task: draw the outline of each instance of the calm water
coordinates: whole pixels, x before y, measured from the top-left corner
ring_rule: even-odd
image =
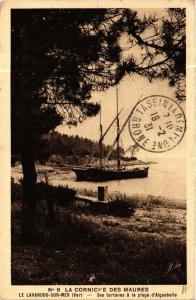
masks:
[[[186,178],[184,161],[177,159],[172,159],[168,160],[164,159],[165,160],[161,160],[156,164],[151,164],[149,168],[149,173],[147,178],[122,180],[101,182],[77,182],[73,172],[71,175],[59,169],[54,172],[48,173],[49,179],[51,184],[56,185],[60,184],[75,188],[97,190],[97,184],[102,186],[107,185],[110,192],[117,192],[126,193],[127,195],[138,194],[160,196],[179,199],[184,200],[186,199]],[[21,175],[21,168],[17,167],[12,169],[12,176],[18,179]]]
[[[159,164],[151,164],[149,169],[149,173],[147,178],[135,179],[121,180],[101,182],[79,182],[75,181],[75,176],[69,179],[65,179],[65,175],[61,174],[57,175],[55,179],[51,173],[51,183],[55,184],[67,184],[71,187],[80,188],[84,188],[93,190],[97,191],[97,185],[107,185],[109,190],[109,191],[116,192],[126,193],[127,195],[138,194],[162,196],[184,200],[186,199],[186,181],[185,168],[183,165],[183,161],[177,160],[169,160],[159,161]]]

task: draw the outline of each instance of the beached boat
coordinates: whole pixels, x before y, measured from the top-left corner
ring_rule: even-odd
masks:
[[[148,176],[149,167],[144,166],[138,167],[140,166],[122,166],[120,161],[119,140],[121,134],[123,130],[128,122],[130,115],[128,116],[121,129],[120,130],[119,123],[119,116],[122,111],[118,112],[118,89],[117,92],[117,112],[116,116],[107,129],[103,135],[102,129],[101,118],[101,109],[100,112],[100,137],[99,144],[100,162],[99,166],[90,166],[91,160],[93,156],[95,149],[94,148],[90,157],[86,165],[86,166],[72,168],[76,175],[78,181],[98,181],[119,180],[124,179],[143,178]],[[105,136],[111,127],[115,122],[116,121],[117,132],[116,137],[110,151],[104,159],[102,153],[103,140]],[[107,162],[115,146],[116,144],[117,156],[117,160],[116,158],[117,163],[115,167],[107,165]]]

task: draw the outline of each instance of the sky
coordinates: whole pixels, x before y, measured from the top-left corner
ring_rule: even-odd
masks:
[[[160,80],[156,79],[151,82],[148,79],[135,74],[136,75],[127,75],[122,79],[118,85],[119,111],[122,107],[123,110],[120,116],[120,125],[122,125],[137,102],[143,98],[153,95],[160,95],[169,97],[175,100],[175,87],[170,87],[167,80]],[[116,87],[112,87],[103,92],[93,92],[91,100],[93,102],[101,102],[103,132],[108,127],[116,115]],[[69,128],[65,126],[60,126],[56,129],[61,133],[65,133],[69,135],[76,135],[98,141],[99,139],[99,122],[100,116],[98,115],[94,117],[87,119],[76,127]],[[163,153],[152,153],[142,149],[136,154],[140,158],[147,159],[151,158],[155,160],[157,159],[170,157],[173,158],[185,158],[186,154],[186,148],[185,135],[181,142],[173,149]],[[137,9],[139,17],[147,16],[156,14],[157,17],[161,17],[166,16],[166,9]],[[129,132],[128,124],[121,135],[120,144],[126,150],[129,146],[134,144]],[[116,128],[114,125],[108,133],[104,140],[104,143],[111,145],[115,138]],[[181,105],[185,112],[185,102]]]
[[[147,78],[142,77],[138,75],[126,75],[118,85],[119,109],[123,109],[120,115],[120,125],[122,125],[137,102],[143,98],[153,95],[163,95],[175,99],[175,88],[170,87],[167,80],[155,80],[150,83]],[[103,92],[96,92],[92,93],[91,101],[98,102],[101,100],[102,114],[102,119],[103,131],[105,130],[116,116],[116,87],[112,87]],[[98,115],[94,117],[87,119],[76,127],[69,128],[66,126],[59,126],[57,130],[61,133],[65,133],[69,135],[77,135],[91,139],[98,142],[99,136],[99,122],[100,116]],[[147,159],[152,158],[156,160],[162,157],[180,158],[185,157],[185,142],[186,134],[181,142],[173,149],[163,153],[152,153],[141,149],[137,154],[138,157]],[[120,144],[126,150],[129,146],[134,144],[129,132],[128,124],[121,135]],[[116,128],[113,124],[113,126],[104,139],[104,143],[111,145],[115,138]],[[181,105],[184,111],[185,109],[185,103],[181,104]]]

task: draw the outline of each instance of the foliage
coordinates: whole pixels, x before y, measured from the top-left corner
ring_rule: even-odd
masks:
[[[75,200],[76,191],[75,190],[63,185],[53,186],[45,182],[38,182],[37,185],[37,194],[38,202],[45,200],[43,199],[47,199],[47,201],[50,201],[55,204],[63,206],[68,206],[73,204]],[[12,201],[21,201],[22,197],[22,180],[21,183],[15,183],[13,179],[11,182],[11,197]]]
[[[38,198],[41,199],[47,198],[49,201],[53,201],[55,204],[63,206],[68,206],[74,203],[76,192],[74,189],[68,188],[68,186],[59,185],[57,186],[53,186],[43,182],[39,182],[38,184],[37,182],[37,188]]]
[[[138,159],[134,156],[136,152],[137,153],[138,152],[140,148],[138,144],[134,143],[136,144],[134,144],[129,147],[128,146],[128,150],[127,148],[125,152],[126,154],[128,152],[130,155],[131,160],[136,160]]]
[[[55,155],[60,156],[65,162],[69,163],[77,163],[77,155],[81,159],[88,156],[92,153],[92,149],[97,145],[96,150],[94,153],[95,158],[100,156],[98,143],[86,138],[79,137],[78,135],[74,136],[70,136],[66,134],[61,134],[56,131],[50,133],[43,136],[39,143],[38,147],[36,147],[36,159],[42,162],[46,161],[50,156]],[[104,156],[110,151],[111,147],[103,144],[103,154]],[[116,152],[115,148],[111,155],[111,159],[116,157]],[[120,147],[120,152],[122,156],[124,152],[123,147]],[[72,162],[70,160],[68,156],[72,156]]]
[[[177,98],[183,99],[183,85],[185,74],[185,9],[169,9],[162,19],[155,16],[139,18],[136,11],[128,9],[34,9],[22,10],[12,10],[11,20],[12,24],[12,115],[14,124],[20,122],[25,98],[27,97],[35,114],[33,118],[35,132],[47,132],[62,122],[60,114],[64,116],[64,122],[70,125],[75,125],[87,116],[95,116],[99,109],[99,105],[89,102],[92,91],[103,90],[118,83],[125,75],[136,73],[146,77],[150,80],[158,78],[169,79],[171,85],[177,85]],[[126,48],[123,43],[123,38],[126,42]]]
[[[186,10],[183,8],[172,8],[167,10],[167,13],[161,18],[157,18],[156,15],[139,20],[135,13],[135,19],[131,18],[131,13],[125,9],[124,16],[121,21],[120,25],[127,35],[127,52],[125,56],[126,58],[121,69],[121,75],[125,73],[131,74],[136,73],[146,77],[151,81],[157,78],[162,79],[168,79],[170,84],[176,87],[176,96],[177,100],[185,100],[185,86],[186,64]]]
[[[23,211],[22,220],[24,236],[31,239],[30,235],[34,236],[34,221],[36,197],[36,182],[37,176],[34,162],[35,158],[34,151],[36,143],[41,142],[43,146],[45,141],[39,141],[40,134],[46,133],[53,129],[64,121],[69,126],[76,125],[87,117],[94,116],[99,112],[99,104],[90,102],[92,91],[102,91],[119,83],[125,75],[138,74],[147,77],[150,81],[157,78],[170,80],[170,84],[178,85],[177,98],[182,100],[184,91],[179,85],[184,83],[185,71],[185,9],[172,9],[168,10],[167,16],[161,19],[150,17],[139,18],[135,10],[119,9],[12,9],[11,14],[11,74],[12,154],[21,154],[24,179],[23,188]],[[128,44],[125,48],[123,39],[126,35]]]
[[[130,217],[135,211],[136,206],[128,201],[127,201],[125,196],[119,195],[120,196],[116,196],[115,199],[110,201],[109,204],[108,210],[109,214],[110,214],[121,217]]]
[[[185,9],[169,9],[161,19],[154,16],[139,18],[136,11],[128,9],[35,9],[21,10],[11,10],[12,29],[12,152],[20,152],[20,143],[22,142],[23,120],[25,101],[29,103],[28,109],[32,112],[33,129],[32,134],[36,137],[40,134],[49,132],[64,121],[67,125],[75,125],[88,117],[96,115],[100,105],[89,102],[92,91],[103,90],[118,83],[126,75],[136,73],[147,77],[150,81],[157,78],[162,79],[168,79],[171,85],[175,85],[177,99],[182,100],[185,96],[185,65],[186,61],[185,44]]]

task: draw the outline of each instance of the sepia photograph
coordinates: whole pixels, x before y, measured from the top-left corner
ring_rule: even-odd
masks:
[[[192,172],[190,168],[194,166],[193,153],[193,107],[190,89],[190,64],[191,60],[189,28],[190,24],[189,8],[177,4],[171,5],[131,7],[123,2],[116,5],[85,5],[57,4],[47,6],[35,5],[30,1],[30,5],[11,5],[9,12],[10,54],[9,92],[10,96],[10,119],[7,126],[10,131],[9,171],[7,176],[10,188],[10,198],[7,202],[8,209],[1,209],[0,215],[10,215],[9,227],[7,221],[3,221],[10,235],[6,241],[9,246],[9,276],[10,291],[17,291],[14,299],[73,298],[93,299],[101,298],[130,299],[186,299],[191,292],[189,274],[192,257],[191,251],[193,234],[189,221],[193,222],[193,197]],[[162,286],[165,294],[158,294],[158,286]],[[181,294],[175,294],[173,287],[180,288]],[[148,286],[156,289],[151,291]],[[7,295],[3,289],[2,295]]]
[[[177,8],[162,9],[12,9],[11,14],[11,138],[12,190],[12,246],[11,250],[12,268],[12,284],[186,284],[186,154],[185,87],[186,65],[186,10]]]

